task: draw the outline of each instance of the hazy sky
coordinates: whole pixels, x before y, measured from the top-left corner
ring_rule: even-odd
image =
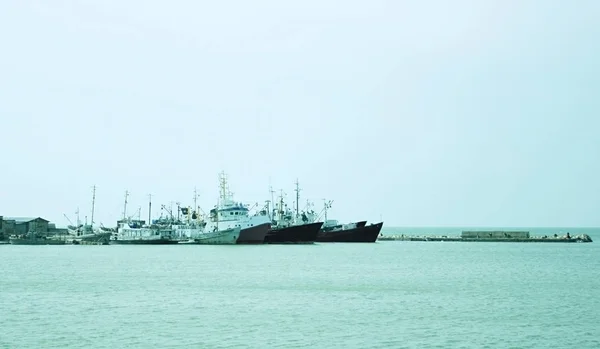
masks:
[[[344,221],[384,219],[386,226],[600,226],[600,1],[483,1],[348,1],[286,1],[98,0],[94,1],[4,0],[0,2],[0,147],[3,156],[0,174],[0,216],[41,216],[64,225],[79,206],[82,217],[91,213],[92,185],[96,184],[96,222],[111,226],[122,215],[124,190],[130,190],[129,215],[142,206],[142,217],[147,217],[147,196],[153,193],[153,216],[159,215],[159,204],[192,203],[194,186],[198,188],[199,202],[206,210],[216,203],[219,170],[227,171],[235,198],[249,204],[270,199],[269,186],[286,191],[291,206],[296,177],[303,187],[301,202],[312,198],[320,209],[324,198],[335,200],[329,216]]]

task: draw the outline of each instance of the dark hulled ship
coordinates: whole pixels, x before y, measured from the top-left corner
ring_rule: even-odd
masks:
[[[296,182],[296,203],[295,212],[291,211],[284,202],[282,193],[279,198],[278,202],[274,204],[274,209],[270,213],[268,204],[258,215],[268,217],[272,220],[271,228],[263,241],[268,244],[299,243],[313,243],[317,240],[317,235],[321,228],[323,222],[309,219],[305,212],[300,212],[298,203],[300,190],[298,182]]]
[[[275,225],[270,229],[265,238],[264,242],[269,244],[282,243],[314,243],[323,223],[321,222],[314,223],[302,224],[295,225],[283,226],[283,227]]]
[[[336,225],[326,226],[322,228],[317,237],[317,242],[363,242],[361,243],[375,242],[378,238],[384,222],[374,224],[366,225],[366,221],[362,221],[357,223],[342,225]]]
[[[264,223],[254,226],[250,225],[253,223],[248,223],[245,228],[241,230],[239,237],[236,244],[260,244],[264,243],[264,241],[271,227],[271,223]]]

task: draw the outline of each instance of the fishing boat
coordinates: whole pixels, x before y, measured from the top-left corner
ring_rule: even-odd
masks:
[[[173,231],[170,227],[153,224],[149,225],[142,220],[136,220],[128,219],[118,221],[117,231],[110,240],[110,244],[177,244],[178,242],[173,235]]]
[[[93,186],[91,212],[91,221],[89,225],[87,222],[87,215],[85,218],[85,224],[81,223],[79,215],[79,208],[75,211],[76,217],[76,225],[74,225],[66,214],[63,214],[65,217],[71,224],[66,227],[70,235],[68,239],[71,244],[108,244],[111,237],[115,229],[103,227],[104,226],[96,227],[94,225],[95,202],[96,192],[96,186]]]
[[[123,213],[123,219],[117,221],[117,227],[116,232],[111,236],[110,244],[134,244],[138,245],[145,244],[159,245],[166,244],[177,244],[178,240],[176,239],[170,224],[151,222],[151,199],[149,203],[149,221],[148,225],[144,220],[127,217],[127,200],[129,193],[127,190],[125,193],[125,201]]]
[[[223,229],[230,229],[241,228],[236,244],[260,244],[264,243],[265,237],[271,226],[270,220],[266,217],[258,215],[249,216],[249,207],[240,202],[235,201],[232,193],[229,189],[226,173],[222,172],[219,175],[219,198],[217,204],[209,212],[209,216],[206,222],[206,227],[207,231],[211,231]]]
[[[58,239],[45,236],[39,234],[34,232],[30,232],[22,235],[14,235],[9,237],[9,243],[15,245],[64,245],[66,240],[62,239]]]
[[[265,238],[265,243],[273,244],[292,243],[313,243],[317,240],[317,235],[323,223],[323,222],[309,221],[304,213],[299,211],[300,190],[298,181],[296,181],[296,206],[295,213],[290,210],[285,203],[283,197],[283,191],[280,191],[279,199],[274,208],[271,215],[272,223],[271,228]],[[267,201],[267,209],[261,212],[264,215],[269,210]]]
[[[376,241],[380,234],[383,224],[383,222],[367,225],[365,220],[360,222],[345,224],[338,224],[327,226],[321,229],[317,237],[317,242],[353,242],[372,243]]]
[[[327,216],[328,209],[331,208],[333,201],[325,201],[323,210],[324,218],[324,223],[317,236],[317,242],[359,242],[368,243],[375,242],[379,236],[383,225],[383,222],[367,225],[365,221],[361,221],[343,224],[340,223],[336,220],[329,220]],[[309,221],[317,219],[316,218],[313,210],[307,214],[307,218]]]
[[[176,229],[188,230],[191,235],[187,240],[180,240],[179,243],[182,244],[200,244],[223,245],[227,245],[236,244],[241,230],[239,227],[215,231],[207,231],[204,229],[199,229],[199,231],[194,231],[198,228],[190,228],[182,226]]]
[[[179,224],[172,224],[173,231],[180,243],[185,244],[236,244],[241,232],[241,228],[239,227],[220,229],[219,228],[218,224],[207,227],[207,224],[196,211],[194,211],[187,207],[181,207],[181,212],[184,216],[184,221]]]

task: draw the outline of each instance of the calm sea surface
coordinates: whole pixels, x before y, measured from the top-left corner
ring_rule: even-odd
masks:
[[[566,244],[538,243],[379,242],[372,244],[337,244],[230,246],[0,246],[0,348],[388,348],[600,348],[600,229],[527,229],[538,235],[560,233],[588,233],[595,242]],[[459,234],[462,228],[386,228],[383,234]]]

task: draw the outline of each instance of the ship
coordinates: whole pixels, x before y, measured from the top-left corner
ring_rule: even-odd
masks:
[[[103,245],[108,244],[114,230],[115,229],[103,227],[101,224],[100,227],[95,227],[94,224],[96,186],[94,184],[92,194],[91,217],[91,224],[87,224],[87,215],[86,217],[85,224],[81,223],[79,215],[79,209],[78,207],[75,213],[77,218],[77,224],[74,225],[66,214],[62,214],[71,224],[66,227],[69,234],[68,242],[74,244],[101,244]]]
[[[323,222],[310,222],[304,212],[301,213],[299,209],[299,194],[300,190],[298,181],[296,181],[296,209],[294,214],[284,203],[282,190],[278,201],[271,213],[272,224],[270,229],[265,238],[265,243],[271,244],[294,243],[313,243],[317,240],[317,235],[321,228]],[[269,201],[267,201],[266,209],[260,212],[263,217],[269,212]]]
[[[184,217],[184,221],[180,224],[174,224],[171,226],[175,236],[181,244],[236,244],[241,232],[241,228],[239,227],[220,229],[216,225],[208,228],[206,223],[196,211],[192,211],[189,207],[181,207],[180,210]]]
[[[203,228],[196,232],[193,231],[199,229],[195,228],[190,229],[191,237],[186,240],[180,240],[179,243],[182,244],[202,244],[223,245],[227,245],[236,244],[241,230],[238,226],[237,228],[233,228],[215,231],[205,231]],[[184,226],[177,229],[189,229]]]
[[[240,202],[235,201],[232,193],[229,189],[226,173],[222,172],[219,175],[219,199],[217,203],[209,212],[209,216],[206,222],[206,227],[207,231],[211,231],[225,229],[230,229],[241,228],[236,244],[263,244],[266,236],[271,226],[271,221],[266,217],[259,215],[249,215],[249,210],[248,206]]]
[[[376,241],[380,234],[383,224],[383,222],[367,225],[365,220],[360,222],[345,224],[333,224],[322,228],[317,237],[317,242],[354,242],[371,243]]]
[[[178,242],[173,232],[172,226],[172,219],[163,219],[162,214],[160,219],[153,221],[151,220],[152,204],[150,195],[148,211],[148,225],[145,220],[141,220],[138,213],[138,220],[127,216],[127,207],[129,192],[125,190],[125,196],[123,214],[123,218],[117,222],[117,227],[110,240],[110,244],[160,245],[171,244],[177,244]]]
[[[322,212],[324,215],[324,222],[317,236],[317,242],[352,242],[371,243],[376,241],[380,234],[383,224],[383,222],[367,225],[367,221],[361,221],[345,224],[341,224],[336,220],[329,220],[327,217],[327,212],[329,208],[331,208],[333,201],[325,201]],[[310,221],[315,221],[317,216],[314,211],[306,212],[307,220]]]
[[[172,227],[155,224],[147,225],[144,220],[125,219],[117,222],[118,225],[116,233],[114,233],[110,241],[110,244],[177,244],[178,240],[174,238]]]
[[[9,236],[9,243],[15,245],[65,245],[65,240],[51,238],[44,236],[39,236],[33,232],[29,232],[29,233],[22,235]]]

